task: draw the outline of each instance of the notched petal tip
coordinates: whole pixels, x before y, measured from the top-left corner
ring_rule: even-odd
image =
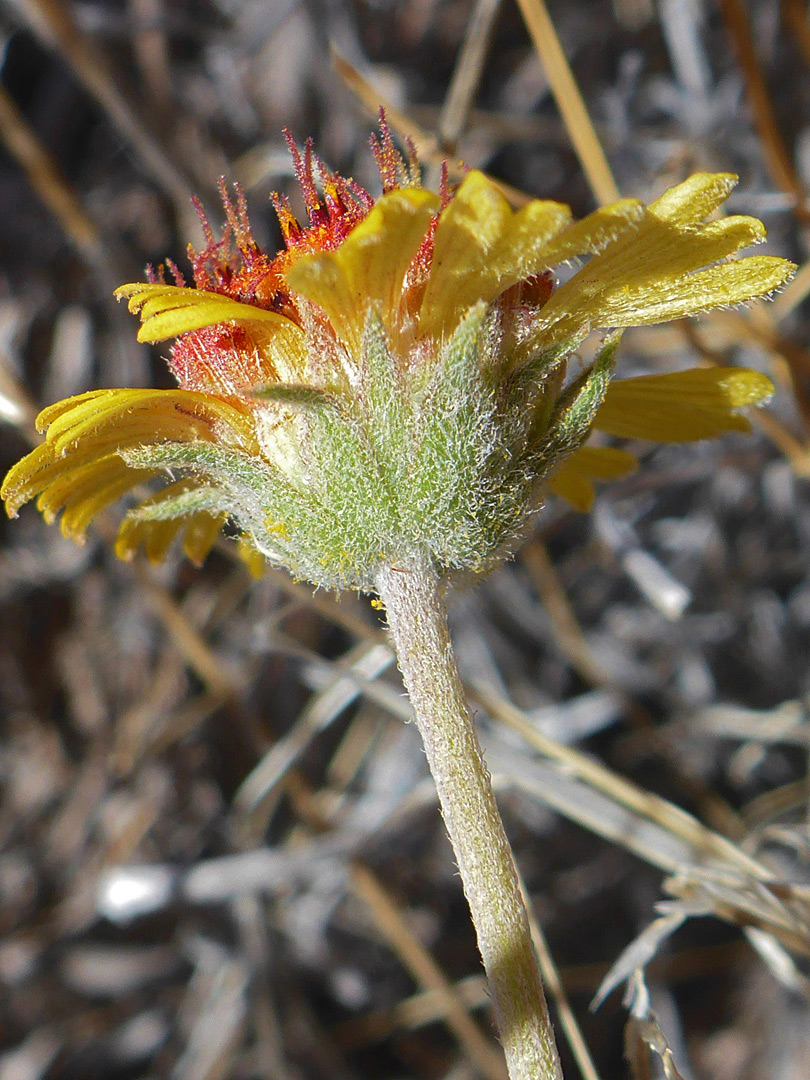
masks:
[[[7,516],[12,519],[18,516],[20,508],[36,495],[35,480],[37,473],[44,465],[42,447],[40,447],[14,464],[7,473],[0,487],[0,497],[4,502]]]
[[[727,198],[740,179],[734,173],[696,173],[680,183],[670,188],[661,196],[649,205],[649,211],[658,217],[680,227],[690,227],[700,223]]]
[[[43,410],[38,419],[39,427],[47,429],[45,441],[10,469],[0,489],[9,516],[15,516],[22,505],[33,500],[47,522],[52,522],[61,514],[60,526],[64,535],[80,542],[93,520],[101,511],[159,472],[149,463],[143,466],[127,458],[127,450],[159,445],[171,439],[186,444],[217,440],[230,431],[234,441],[242,445],[250,442],[250,429],[245,427],[245,417],[238,408],[214,396],[180,390],[123,389],[94,391],[55,404]]]
[[[15,516],[22,505],[33,500],[47,523],[53,523],[61,512],[60,528],[64,536],[81,542],[92,520],[106,507],[148,477],[143,473],[130,468],[113,453],[88,451],[65,455],[57,453],[52,445],[45,442],[16,464],[9,472],[2,485],[2,493],[9,516]]]

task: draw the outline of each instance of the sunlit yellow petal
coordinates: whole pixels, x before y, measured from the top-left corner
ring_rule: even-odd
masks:
[[[337,250],[295,259],[286,274],[287,286],[320,306],[335,327],[349,339],[349,344],[357,348],[370,304],[378,302],[382,314],[398,311],[404,277],[410,264],[428,230],[433,213],[438,209],[439,199],[430,192],[414,187],[385,194],[361,223],[357,225]]]
[[[352,308],[352,288],[346,269],[331,251],[317,255],[305,256],[295,260],[285,275],[287,285],[293,293],[300,294],[320,307],[335,327],[343,329],[348,322],[353,336],[356,316]]]
[[[24,503],[34,498],[46,521],[52,521],[63,510],[61,526],[63,534],[80,540],[93,518],[108,505],[151,476],[153,472],[129,468],[115,453],[95,455],[86,451],[79,455],[57,455],[51,444],[43,443],[14,466],[5,478],[0,494],[5,499],[8,515],[14,517]]]
[[[763,243],[766,238],[765,228],[757,218],[741,215],[735,215],[709,222],[693,233],[683,231],[676,235],[671,232],[671,226],[665,225],[663,232],[652,219],[644,231],[643,240],[649,231],[649,239],[659,239],[667,246],[658,254],[657,267],[653,251],[634,251],[632,265],[628,264],[626,257],[616,259],[615,266],[620,271],[627,266],[629,281],[649,281],[654,274],[677,277],[697,269],[710,266],[745,248]]]
[[[446,333],[456,325],[465,310],[478,300],[490,300],[518,281],[581,255],[593,254],[628,229],[632,229],[645,213],[644,205],[631,198],[601,209],[579,222],[570,225],[570,209],[562,204],[549,201],[533,201],[516,213],[512,212],[496,187],[481,173],[469,173],[451,204],[442,214],[436,234],[436,250],[431,278],[420,313],[420,329],[423,334]]]
[[[162,441],[188,441],[192,439],[224,438],[240,445],[250,445],[255,442],[249,413],[222,399],[209,394],[183,390],[112,389],[91,392],[67,399],[43,410],[37,418],[38,430],[47,429],[47,440],[59,455],[90,437],[98,454],[107,446],[116,447]]]
[[[344,267],[354,293],[354,306],[362,312],[361,324],[365,322],[367,300],[380,301],[383,309],[394,310],[398,304],[405,274],[428,230],[432,216],[438,210],[439,201],[434,194],[423,189],[410,188],[391,192],[383,196],[363,221],[355,227],[335,254]]]
[[[660,218],[680,227],[687,227],[695,225],[702,221],[726,199],[738,182],[738,177],[731,173],[696,173],[683,182],[669,189],[658,199],[649,205],[649,209]]]
[[[557,237],[548,243],[538,252],[534,272],[540,269],[553,267],[582,255],[599,253],[607,244],[636,226],[646,213],[646,209],[640,201],[633,199],[626,199],[598,209],[579,221],[573,223]]]
[[[143,480],[143,474],[135,475],[116,454],[102,456],[78,466],[60,456],[53,458],[48,469],[37,471],[36,478],[37,507],[50,524],[64,507],[81,505],[111,484],[117,486],[122,479],[128,479],[130,488]]]
[[[153,343],[176,337],[184,333],[231,320],[245,322],[271,323],[283,329],[290,321],[280,314],[234,300],[213,292],[158,283],[132,283],[120,287],[114,291],[117,298],[127,298],[130,312],[141,314],[142,324],[137,336],[139,341]]]
[[[38,427],[47,429],[46,441],[15,465],[6,476],[1,493],[10,517],[26,502],[35,499],[46,520],[53,520],[62,511],[61,526],[65,535],[81,538],[95,515],[156,472],[129,467],[120,457],[120,451],[164,441],[217,440],[256,450],[256,441],[247,415],[221,399],[192,391],[133,390],[98,390],[63,401],[44,409],[38,418]],[[191,538],[192,545],[202,543]]]
[[[752,256],[723,264],[677,279],[663,279],[657,286],[653,283],[636,289],[628,287],[626,291],[617,291],[604,301],[599,314],[599,324],[614,327],[653,324],[700,313],[719,307],[744,303],[780,288],[794,274],[793,264],[775,256]]]
[[[613,245],[581,272],[580,290],[585,283],[597,283],[596,291],[609,297],[625,285],[630,288],[647,286],[656,281],[674,279],[717,263],[743,248],[763,243],[766,234],[763,226],[757,219],[745,216],[734,216],[711,222],[694,232],[678,230],[649,214],[641,221],[635,234]],[[612,276],[605,282],[604,273]]]
[[[457,324],[465,307],[470,284],[477,283],[484,269],[486,256],[502,237],[513,214],[507,201],[495,185],[481,173],[474,170],[466,175],[449,205],[442,212],[435,234],[431,274],[420,312],[420,331],[425,335],[437,334],[445,327]]]
[[[732,430],[748,430],[748,421],[734,410],[767,401],[774,389],[770,380],[759,372],[736,368],[696,368],[677,372],[636,377],[612,382],[596,415],[594,427],[616,436],[675,442],[690,441],[713,437]]]
[[[610,447],[597,447],[586,445],[573,452],[552,475],[547,482],[548,489],[554,494],[564,499],[576,509],[584,512],[591,508],[595,495],[593,481],[612,479],[630,474],[637,468],[638,462],[635,456],[626,451]]]
[[[43,490],[42,484],[47,483],[48,474],[53,470],[53,451],[47,445],[43,444],[14,464],[5,476],[0,492],[0,496],[5,502],[6,511],[9,517],[16,517],[20,508]]]
[[[756,219],[740,215],[709,223],[697,231],[686,231],[648,212],[633,231],[624,232],[556,291],[544,309],[539,325],[556,339],[567,335],[569,326],[605,327],[660,322],[719,306],[743,302],[781,286],[793,274],[794,267],[786,261],[758,255],[716,267],[712,266],[740,249],[762,242],[766,236],[762,225]]]
[[[129,475],[131,487],[144,478],[144,472],[131,472],[117,456],[84,452],[66,457],[54,453],[53,447],[45,443],[16,463],[5,477],[0,495],[6,500],[7,513],[14,518],[22,505],[34,498],[38,498],[38,506],[48,521],[52,521],[63,507],[91,497],[108,483],[116,483],[124,474]]]
[[[551,242],[570,222],[571,213],[568,207],[557,202],[536,200],[529,203],[508,219],[503,233],[488,253],[483,253],[483,262],[477,267],[461,267],[457,283],[459,287],[456,303],[461,313],[479,299],[490,300],[512,285],[544,268],[547,261],[544,256]],[[462,286],[466,278],[466,289]]]
[[[135,487],[149,478],[151,474],[147,471],[125,468],[120,470],[113,462],[111,457],[102,460],[108,467],[105,479],[93,488],[88,482],[73,488],[67,494],[60,524],[63,535],[76,538],[82,537],[93,520],[99,513],[125,495]],[[79,478],[71,470],[70,477],[73,482],[78,482]]]

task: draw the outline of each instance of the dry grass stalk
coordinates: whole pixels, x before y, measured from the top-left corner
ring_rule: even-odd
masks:
[[[547,76],[573,146],[576,151],[597,203],[605,205],[621,197],[600,141],[594,129],[585,103],[547,10],[544,0],[517,0],[536,50]]]

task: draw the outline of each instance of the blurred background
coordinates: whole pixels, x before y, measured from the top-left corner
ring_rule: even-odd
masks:
[[[807,318],[810,157],[810,20],[800,0],[402,0],[5,0],[0,7],[0,467],[4,471],[35,443],[34,418],[41,405],[98,386],[170,385],[161,348],[136,345],[136,325],[111,292],[168,255],[181,266],[200,230],[189,199],[196,191],[218,225],[217,177],[242,183],[258,240],[272,248],[280,241],[268,195],[283,190],[300,209],[281,128],[313,141],[329,165],[377,191],[368,137],[381,104],[397,137],[412,137],[430,178],[443,158],[483,169],[512,188],[516,203],[528,195],[565,200],[579,216],[618,194],[651,198],[696,170],[736,171],[741,179],[728,208],[764,219],[771,252],[797,261],[800,273],[773,303],[625,335],[623,372],[639,373],[707,363],[746,364],[768,372],[779,390],[748,436],[655,450],[640,444],[641,471],[602,490],[588,516],[550,500],[514,561],[454,599],[453,628],[499,798],[543,940],[566,1076],[797,1080],[810,1074],[810,786],[808,782],[810,597],[810,355]],[[199,570],[174,553],[162,567],[115,561],[109,542],[117,518],[110,512],[79,548],[28,508],[0,534],[0,1080],[423,1080],[503,1077],[472,932],[425,762],[378,615],[364,597],[320,594],[276,571],[253,583],[226,541]]]

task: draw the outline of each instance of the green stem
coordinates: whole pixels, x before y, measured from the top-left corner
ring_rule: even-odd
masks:
[[[386,611],[400,666],[423,741],[475,927],[511,1080],[561,1080],[560,1066],[512,853],[504,830],[470,711],[465,699],[451,645],[445,609],[437,576],[431,567],[411,566],[381,571],[375,584]]]

